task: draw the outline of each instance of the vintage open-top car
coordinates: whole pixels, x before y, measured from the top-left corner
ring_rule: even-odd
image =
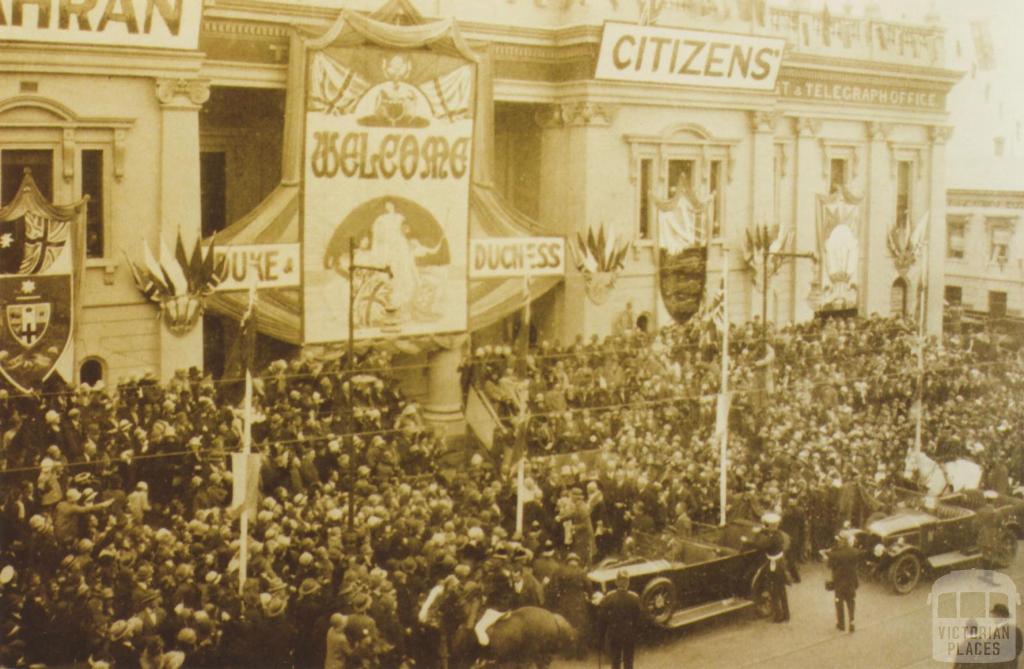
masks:
[[[972,492],[953,495],[929,501],[925,498],[911,499],[893,513],[869,520],[863,529],[857,531],[857,545],[867,552],[866,567],[889,584],[893,591],[900,594],[907,594],[917,586],[924,573],[979,565],[983,559],[980,543],[981,521],[977,510],[985,503]],[[1015,558],[1020,527],[1014,505],[1007,503],[996,507],[997,546],[993,557],[997,567],[1009,566]]]
[[[604,595],[615,589],[615,580],[618,573],[624,570],[630,575],[630,589],[639,595],[647,619],[654,627],[677,628],[719,615],[752,607],[761,615],[770,613],[770,605],[761,572],[764,561],[762,552],[754,548],[752,541],[760,526],[748,521],[736,520],[722,527],[696,526],[693,533],[687,536],[670,532],[655,536],[637,537],[635,554],[627,558],[606,560],[587,574],[594,588],[593,603],[599,604]]]
[[[991,504],[999,517],[1001,525],[1014,530],[1019,539],[1024,539],[1024,500],[1019,497],[987,491],[975,490],[964,490],[939,498],[941,503],[967,508],[976,512],[987,504]]]

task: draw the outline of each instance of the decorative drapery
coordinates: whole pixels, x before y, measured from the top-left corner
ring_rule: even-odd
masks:
[[[326,32],[319,36],[295,32],[290,42],[285,127],[282,152],[282,182],[251,212],[215,235],[217,245],[299,243],[303,129],[302,118],[306,93],[305,62],[307,50],[332,44],[348,46],[369,43],[396,48],[428,48],[480,62],[480,58],[464,42],[453,19],[430,21],[421,17],[407,0],[393,0],[369,17],[344,9]],[[492,159],[484,141],[474,142],[473,164],[476,177],[470,192],[470,237],[511,237],[549,235],[538,223],[514,209],[479,176],[492,173],[486,161]],[[520,277],[469,281],[469,331],[486,327],[523,306],[523,289]],[[257,330],[280,341],[301,344],[301,289],[295,288],[261,289],[256,322]],[[477,67],[477,112],[480,136],[493,132],[493,108],[487,96],[491,90],[490,67]],[[209,298],[207,309],[236,320],[241,318],[247,305],[245,292],[220,292]],[[531,300],[538,298],[558,283],[559,277],[538,277],[530,283]],[[419,337],[402,346],[444,347],[456,337]],[[362,344],[380,345],[376,339]]]

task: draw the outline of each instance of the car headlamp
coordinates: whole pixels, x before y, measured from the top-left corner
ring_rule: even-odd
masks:
[[[595,591],[591,598],[591,602],[594,606],[598,606],[602,602],[604,598],[604,594],[599,591]]]
[[[885,546],[881,543],[877,543],[873,549],[873,553],[876,558],[880,558],[884,555],[885,551]]]

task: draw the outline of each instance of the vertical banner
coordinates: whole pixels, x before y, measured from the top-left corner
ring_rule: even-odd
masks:
[[[458,57],[427,51],[401,51],[362,46],[355,48],[333,46],[311,52],[308,57],[302,238],[303,248],[303,337],[306,344],[337,341],[348,338],[348,302],[351,289],[355,338],[394,337],[463,331],[467,328],[467,242],[473,127],[475,64]],[[356,241],[354,268],[348,267],[348,239]]]
[[[861,199],[854,196],[844,187],[840,187],[828,196],[817,195],[816,219],[818,255],[822,260],[818,265],[819,283],[821,294],[818,310],[823,312],[852,309],[858,306],[858,280],[861,255],[859,240],[862,223]]]
[[[243,453],[231,453],[232,469],[232,499],[229,509],[230,513],[239,515],[246,513],[250,521],[255,521],[259,503],[259,491],[261,460],[261,454]]]
[[[13,200],[0,210],[0,374],[18,390],[26,391],[37,388],[55,372],[69,382],[75,377],[72,342],[74,309],[73,275],[75,268],[74,226],[83,225],[82,202],[66,206],[54,206],[42,196],[30,174],[26,173]]]

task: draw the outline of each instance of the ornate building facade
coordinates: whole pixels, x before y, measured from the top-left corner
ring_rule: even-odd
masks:
[[[930,220],[926,253],[935,259],[946,256],[946,143],[950,135],[945,98],[961,75],[946,67],[944,32],[935,22],[889,22],[879,15],[835,15],[756,2],[633,2],[610,0],[411,0],[389,3],[395,17],[412,10],[424,16],[451,17],[480,60],[475,175],[511,204],[538,233],[574,237],[596,228],[631,245],[614,287],[601,305],[588,298],[583,275],[574,269],[535,301],[533,317],[540,336],[559,339],[608,334],[628,302],[645,327],[667,323],[659,304],[657,199],[672,197],[682,177],[702,203],[701,222],[708,244],[706,293],[718,289],[726,267],[732,321],[761,317],[763,295],[745,258],[745,234],[755,225],[778,226],[791,234],[787,253],[817,255],[817,260],[786,258],[768,285],[767,317],[781,323],[815,318],[829,270],[820,229],[830,202],[849,218],[858,253],[840,273],[854,290],[845,310],[862,314],[912,311],[921,260],[897,261],[887,241],[892,230]],[[135,288],[126,258],[143,258],[143,244],[205,238],[246,217],[278,184],[287,183],[285,134],[299,113],[286,105],[292,31],[322,32],[343,8],[373,13],[384,0],[205,0],[195,46],[60,41],[48,34],[0,45],[0,183],[6,200],[14,174],[29,166],[57,203],[90,194],[89,239],[75,357],[84,380],[152,372],[164,378],[180,367],[223,365],[218,355],[233,326],[213,312],[186,334],[172,333]],[[598,77],[605,33],[617,25],[636,31],[633,46],[665,29],[665,46],[698,36],[709,44],[699,76],[681,83],[640,76]],[[770,87],[714,83],[724,60],[746,72],[750,63],[714,48],[737,37],[778,41]],[[928,330],[941,329],[942,293],[928,292]],[[508,324],[492,318],[476,331],[483,340],[507,336]],[[38,3],[24,3],[23,25],[43,24]],[[929,284],[942,285],[942,263],[929,264]],[[639,72],[642,51],[632,51]],[[147,3],[135,2],[140,19]]]

